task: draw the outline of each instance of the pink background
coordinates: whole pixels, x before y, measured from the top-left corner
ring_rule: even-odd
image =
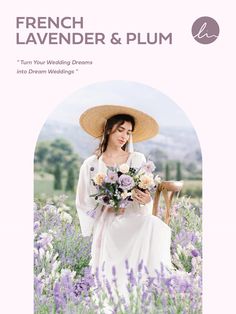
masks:
[[[195,4],[185,0],[177,3],[173,1],[120,1],[116,4],[112,1],[68,1],[61,4],[54,0],[37,2],[20,0],[5,2],[5,11],[1,10],[1,30],[2,34],[1,63],[2,91],[3,99],[1,103],[1,216],[1,270],[4,280],[1,307],[5,313],[33,313],[33,266],[32,247],[33,233],[32,229],[33,177],[33,161],[34,147],[41,128],[48,116],[60,102],[80,88],[99,81],[116,80],[134,81],[148,85],[164,93],[183,109],[196,129],[201,144],[203,156],[204,220],[203,230],[204,260],[204,313],[231,313],[234,307],[236,270],[235,265],[236,214],[235,207],[235,139],[235,96],[233,85],[235,90],[235,46],[234,42],[235,18],[229,4],[225,5],[210,1],[199,0]],[[173,32],[173,45],[153,46],[92,46],[74,47],[42,46],[16,47],[15,42],[15,16],[76,16],[84,17],[85,30],[109,33],[114,32]],[[34,59],[43,59],[48,58],[94,60],[94,66],[82,67],[79,76],[30,76],[16,75],[17,59]],[[191,29],[193,23],[199,16],[210,15],[220,24],[220,37],[210,45],[201,45],[192,38]]]

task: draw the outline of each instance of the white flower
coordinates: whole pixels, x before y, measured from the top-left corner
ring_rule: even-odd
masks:
[[[196,231],[195,234],[198,239],[198,242],[201,242],[201,237],[202,237],[200,232],[198,231]]]
[[[127,192],[127,190],[124,190],[123,194],[122,192],[121,195],[122,200],[123,199],[127,198],[127,197],[132,195],[132,193],[131,192]]]
[[[70,207],[65,205],[66,204],[62,204],[58,209],[59,214],[61,212],[70,210]]]
[[[55,230],[51,229],[49,229],[48,232],[49,234],[56,235],[57,233]]]
[[[128,192],[126,190],[122,193],[121,194],[121,198],[124,199],[127,197]]]
[[[53,262],[52,267],[52,272],[56,272],[56,271],[59,267],[61,263],[61,261],[57,261],[57,260]]]
[[[46,260],[47,262],[51,261],[52,256],[52,252],[47,251],[46,254]]]
[[[133,196],[134,197],[136,193],[134,189],[131,191],[131,197],[133,200]]]
[[[52,243],[48,243],[48,245],[49,249],[53,249],[53,247]]]
[[[40,226],[40,221],[35,221],[34,226],[34,228],[35,230],[39,228]]]
[[[57,258],[59,255],[57,252],[53,257],[52,262],[54,262]]]
[[[68,275],[72,280],[75,276],[76,274],[76,272],[74,271],[70,271],[72,270],[68,269],[64,268],[66,269],[61,269],[61,277]]]
[[[104,173],[97,173],[93,179],[96,185],[101,185],[103,183],[106,176],[106,174]]]
[[[41,260],[45,254],[45,252],[43,248],[39,248],[39,256]]]
[[[161,178],[159,175],[156,175],[154,179],[154,181],[156,185],[160,184],[162,179]]]
[[[192,243],[188,243],[186,247],[186,250],[190,252],[190,251],[195,249],[195,248]]]
[[[53,282],[54,280],[54,282],[60,279],[60,273],[57,271],[52,270],[52,271],[49,276],[50,281]]]
[[[50,278],[49,277],[45,277],[44,282],[46,286],[48,286],[50,282]]]
[[[177,244],[176,250],[179,255],[181,255],[182,251],[183,253],[183,248],[179,245],[181,244]]]
[[[63,206],[61,206],[63,210],[67,211],[71,209],[70,207],[64,204],[61,205]]]
[[[41,239],[47,239],[48,237],[49,241],[52,241],[53,237],[48,233],[45,232],[41,233],[40,238]]]
[[[201,261],[201,257],[199,256],[195,257],[193,257],[191,261],[192,265],[195,269],[198,267],[200,267]]]
[[[147,189],[151,188],[154,184],[154,181],[152,176],[147,174],[143,174],[145,175],[140,176],[140,181],[138,185],[139,187],[143,189]]]
[[[43,208],[45,212],[45,214],[48,212],[54,214],[55,214],[59,211],[58,210],[54,205],[48,204]]]
[[[41,233],[39,237],[39,241],[38,239],[37,244],[39,244],[39,246],[43,248],[48,247],[52,247],[51,243],[53,239],[53,236],[51,234],[44,232],[45,233]]]
[[[72,216],[69,214],[65,212],[62,212],[60,215],[61,220],[66,223],[71,224],[72,222]]]
[[[122,172],[124,174],[129,172],[129,166],[128,165],[124,163],[125,164],[121,164],[119,167],[120,172]]]
[[[36,278],[38,279],[42,279],[43,276],[44,278],[45,274],[45,268],[43,268],[41,272],[38,274]]]
[[[175,252],[173,257],[174,257],[178,260],[179,259],[179,255]]]

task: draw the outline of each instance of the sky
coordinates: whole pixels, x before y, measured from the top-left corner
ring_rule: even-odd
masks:
[[[151,87],[139,83],[127,81],[108,81],[106,82],[101,82],[87,86],[76,91],[59,104],[51,114],[49,115],[48,120],[54,120],[69,123],[78,123],[80,115],[87,109],[94,106],[105,104],[114,104],[127,106],[135,108],[145,112],[155,118],[161,127],[166,126],[189,128],[193,127],[183,110],[172,100],[167,96]]]

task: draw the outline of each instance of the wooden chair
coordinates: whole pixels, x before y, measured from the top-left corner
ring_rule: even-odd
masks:
[[[156,216],[157,216],[158,212],[158,208],[161,192],[163,196],[165,203],[165,223],[169,225],[171,212],[170,214],[170,212],[172,200],[175,193],[179,194],[183,186],[183,181],[162,181],[158,186],[155,193],[152,214]]]

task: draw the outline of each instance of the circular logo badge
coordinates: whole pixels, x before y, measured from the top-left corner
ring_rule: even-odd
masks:
[[[213,42],[218,38],[220,29],[218,24],[214,19],[210,17],[205,16],[199,18],[193,23],[192,30],[192,34],[195,40],[202,44],[209,44]]]

